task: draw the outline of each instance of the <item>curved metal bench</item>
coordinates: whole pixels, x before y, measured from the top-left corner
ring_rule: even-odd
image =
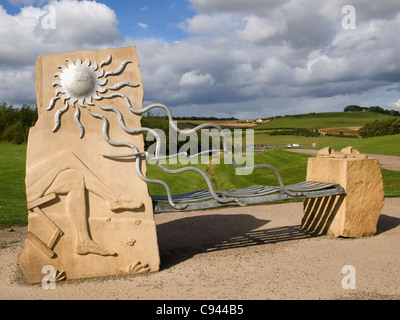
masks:
[[[241,189],[228,191],[216,191],[216,194],[223,199],[234,198],[238,200],[237,202],[223,203],[214,200],[212,194],[207,190],[200,190],[172,196],[173,202],[184,207],[180,210],[190,211],[206,209],[229,205],[240,205],[259,204],[271,202],[298,199],[316,198],[337,195],[344,195],[345,191],[340,185],[327,183],[305,181],[300,183],[286,186],[287,189],[298,195],[290,195],[284,192],[283,188],[276,186],[271,186],[257,185]],[[154,212],[156,213],[177,211],[178,210],[169,204],[163,204],[168,202],[168,196],[152,195]]]

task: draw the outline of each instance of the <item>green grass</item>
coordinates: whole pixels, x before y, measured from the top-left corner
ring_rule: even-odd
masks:
[[[198,173],[194,172],[186,172],[175,175],[168,174],[163,171],[156,165],[147,164],[147,177],[151,179],[164,181],[168,183],[172,193],[175,194],[179,194],[191,191],[208,188],[206,184]],[[158,184],[153,184],[148,184],[150,194],[157,195],[161,195],[166,194],[164,187]],[[189,166],[189,165],[174,164],[166,164],[165,166],[166,168],[176,170]],[[199,164],[200,165],[190,165],[195,167],[199,168],[207,173],[207,166]]]
[[[361,139],[363,138],[349,138],[330,136],[311,137],[293,136],[271,136],[264,131],[255,131],[254,140],[255,144],[264,144],[283,147],[289,144],[298,143],[301,148],[311,148],[313,143],[317,143],[317,149],[321,149],[323,147],[330,146],[339,151],[348,146],[353,146],[363,153],[369,153],[387,155],[393,155],[400,156],[400,134],[395,135],[369,138]]]
[[[0,227],[7,227],[15,225],[26,225],[27,221],[27,212],[25,188],[25,169],[26,145],[0,144]]]
[[[382,173],[382,177],[384,186],[385,196],[388,197],[400,197],[400,171],[395,171],[383,169],[381,171]]]
[[[263,169],[256,169],[251,175],[246,175],[246,171],[240,169],[237,175],[235,169],[232,165],[226,164],[222,158],[219,164],[214,164],[208,165],[204,164],[192,165],[201,169],[209,176],[215,190],[230,190],[248,187],[254,185],[260,184],[269,185],[279,185],[278,180],[271,170]],[[274,150],[268,152],[258,153],[254,155],[254,164],[268,164],[278,169],[285,184],[291,184],[304,181],[306,176],[307,160],[308,156],[300,154],[292,153],[282,150]],[[171,188],[172,194],[177,194],[202,189],[207,189],[207,185],[201,175],[195,172],[188,172],[173,176],[165,173],[155,165],[148,165],[148,177],[154,179],[161,179],[168,182]],[[161,186],[153,184],[149,184],[149,189],[151,194],[166,194],[165,189]],[[168,165],[167,168],[179,168],[184,167],[181,165]],[[247,166],[253,165],[247,162]]]
[[[400,147],[399,149],[400,141],[400,134],[392,135],[379,137],[365,138],[364,139],[358,138],[342,138],[338,137],[335,139],[333,139],[328,143],[320,146],[332,146],[336,150],[340,150],[347,146],[352,146],[356,148],[363,153],[368,153],[386,155],[391,155],[400,156]]]
[[[329,112],[327,113],[314,113],[298,115],[294,115],[278,118],[263,124],[257,125],[256,130],[279,128],[297,128],[316,129],[338,127],[345,127],[362,126],[368,123],[371,123],[376,120],[392,119],[394,117],[387,115],[381,115],[377,113],[369,112]]]

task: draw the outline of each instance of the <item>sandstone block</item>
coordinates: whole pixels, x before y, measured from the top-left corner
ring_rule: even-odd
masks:
[[[365,236],[375,235],[377,223],[384,203],[384,193],[383,184],[380,167],[378,159],[359,157],[340,157],[330,157],[309,158],[307,172],[307,181],[314,181],[340,184],[346,191],[346,196],[343,197],[339,196],[320,199],[313,199],[304,201],[304,215],[302,221],[302,228],[315,232],[332,234],[337,237],[341,236],[346,237],[353,237],[357,238]],[[346,153],[350,150],[346,148]]]

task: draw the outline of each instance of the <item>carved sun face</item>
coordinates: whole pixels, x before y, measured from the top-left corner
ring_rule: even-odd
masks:
[[[78,57],[76,63],[68,59],[68,66],[62,65],[58,67],[62,69],[62,71],[55,74],[61,80],[56,80],[53,84],[53,86],[60,86],[56,91],[56,96],[61,93],[65,94],[60,98],[64,102],[69,99],[70,104],[74,107],[76,102],[83,107],[85,102],[90,105],[93,105],[92,99],[101,99],[97,94],[97,92],[104,93],[107,89],[102,87],[107,83],[107,79],[100,80],[104,75],[104,70],[100,71],[96,71],[98,67],[96,63],[90,67],[90,62],[87,58],[83,63]]]
[[[53,132],[57,131],[61,124],[61,116],[68,111],[70,105],[76,109],[74,119],[81,132],[81,139],[84,134],[84,128],[80,121],[80,107],[86,108],[90,114],[90,110],[84,104],[94,106],[93,100],[110,99],[117,97],[127,98],[123,94],[117,93],[106,96],[103,95],[99,96],[98,93],[104,93],[108,90],[118,90],[125,86],[129,86],[135,88],[140,84],[133,84],[127,81],[123,81],[112,87],[104,87],[108,81],[107,77],[112,76],[118,76],[124,71],[127,64],[132,63],[132,61],[124,61],[117,70],[109,71],[105,73],[103,67],[110,64],[112,60],[111,54],[106,60],[100,62],[100,66],[101,70],[97,71],[99,67],[95,61],[92,66],[87,57],[83,63],[78,57],[75,63],[71,60],[67,58],[68,66],[61,64],[58,68],[62,70],[54,75],[60,79],[53,82],[53,87],[59,86],[55,92],[55,96],[51,100],[47,111],[51,111],[56,106],[56,102],[60,99],[62,93],[61,100],[64,106],[57,111],[55,115],[55,125]]]

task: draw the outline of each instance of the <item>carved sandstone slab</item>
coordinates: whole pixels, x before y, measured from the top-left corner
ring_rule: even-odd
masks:
[[[148,193],[147,185],[138,174],[145,174],[145,164],[142,158],[134,156],[122,158],[107,155],[131,154],[143,148],[143,137],[132,130],[140,128],[140,117],[129,109],[142,110],[143,89],[135,47],[96,51],[81,51],[39,57],[36,66],[37,103],[39,119],[30,132],[27,151],[26,178],[26,191],[28,203],[28,237],[19,256],[19,263],[30,284],[40,282],[44,276],[41,268],[51,265],[57,272],[57,279],[73,279],[154,271],[158,271],[160,262],[151,199]]]
[[[337,196],[320,199],[313,199],[304,201],[304,214],[302,222],[302,228],[322,234],[332,234],[337,237],[341,236],[346,237],[358,237],[374,235],[376,231],[377,222],[384,204],[384,192],[381,172],[378,159],[367,159],[366,157],[360,156],[353,150],[347,148],[341,151],[344,156],[331,157],[325,156],[314,158],[309,158],[307,172],[307,181],[314,181],[334,183],[340,184],[346,191],[346,197],[341,197]],[[350,156],[349,150],[357,156]]]

